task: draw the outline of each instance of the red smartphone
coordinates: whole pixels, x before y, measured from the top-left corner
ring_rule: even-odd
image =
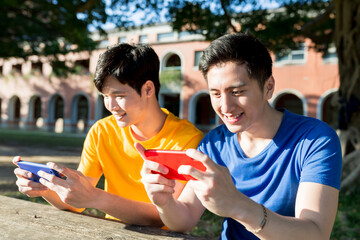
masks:
[[[190,165],[195,168],[201,171],[206,171],[206,167],[202,163],[191,158],[185,154],[185,151],[169,150],[147,149],[145,153],[146,158],[152,161],[154,161],[166,166],[170,170],[166,175],[162,174],[165,177],[169,179],[182,180],[188,181],[189,180],[197,180],[189,175],[179,174],[177,170],[181,165]]]

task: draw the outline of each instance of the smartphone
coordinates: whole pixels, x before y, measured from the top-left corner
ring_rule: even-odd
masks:
[[[31,180],[35,182],[39,182],[40,177],[37,175],[38,171],[42,170],[43,171],[61,178],[61,176],[58,171],[55,170],[48,167],[47,165],[43,164],[26,161],[25,161],[22,160],[17,162],[17,165],[22,169],[29,171],[33,174],[33,177],[29,178]]]
[[[177,170],[181,165],[190,165],[195,168],[201,171],[206,171],[206,167],[202,163],[191,158],[185,154],[185,151],[169,150],[147,149],[145,153],[146,158],[152,161],[154,161],[166,166],[170,171],[166,174],[161,174],[165,177],[169,179],[182,180],[186,181],[191,180],[197,180],[189,175],[179,174]]]

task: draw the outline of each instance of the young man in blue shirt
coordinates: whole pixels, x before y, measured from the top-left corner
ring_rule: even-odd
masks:
[[[218,215],[224,217],[221,239],[329,239],[336,215],[340,185],[342,160],[339,140],[334,130],[319,120],[294,114],[284,109],[273,109],[268,102],[274,91],[275,81],[272,75],[272,60],[268,51],[262,43],[251,35],[238,33],[226,35],[216,40],[205,50],[200,63],[200,68],[207,82],[213,108],[224,124],[211,131],[200,143],[198,150],[187,150],[187,155],[203,163],[207,169],[204,173],[189,166],[180,166],[177,172],[190,175],[199,180],[189,182],[177,200],[172,197],[174,190],[174,181],[165,178],[153,171],[165,173],[169,170],[165,166],[146,160],[142,170],[142,179],[150,199],[156,205],[162,220],[171,230],[185,232],[193,228],[200,218],[205,208]],[[137,148],[144,158],[142,145],[137,144]]]

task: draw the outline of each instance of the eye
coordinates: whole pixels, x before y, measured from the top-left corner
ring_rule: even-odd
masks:
[[[232,95],[237,96],[238,96],[244,93],[246,91],[242,90],[234,90],[233,92],[232,90]]]
[[[216,98],[220,97],[222,95],[218,92],[212,92],[210,93],[211,95],[212,96]]]

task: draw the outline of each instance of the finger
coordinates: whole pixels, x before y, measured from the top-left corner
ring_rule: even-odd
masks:
[[[13,163],[14,164],[18,166],[17,163],[17,162],[21,160],[21,157],[19,156],[15,156],[12,161]]]
[[[28,191],[40,191],[47,190],[47,188],[41,184],[25,178],[20,178],[16,181],[16,185],[19,187],[17,188]],[[23,192],[22,190],[21,192]]]
[[[20,168],[16,168],[15,170],[14,168],[14,174],[19,178],[24,178],[26,179],[34,177],[32,176],[34,175],[30,172],[26,170]]]
[[[42,178],[48,181],[52,182],[56,184],[61,184],[63,180],[64,181],[66,181],[52,174],[45,172],[41,170],[39,171],[38,171],[37,175]]]
[[[168,179],[160,174],[146,174],[142,177],[141,181],[145,184],[156,184],[165,185],[171,187],[175,187],[175,180]]]
[[[155,172],[159,173],[166,174],[169,172],[169,169],[165,166],[159,163],[152,161],[148,160],[144,160],[143,168],[145,173],[150,173]]]
[[[186,151],[186,155],[194,159],[195,160],[199,161],[203,163],[207,170],[213,170],[216,168],[217,164],[210,159],[207,155],[201,152],[196,150],[197,149],[187,149]]]
[[[172,187],[164,185],[158,184],[151,184],[153,185],[148,185],[146,186],[147,190],[150,194],[161,193],[168,193],[173,194],[175,191],[176,190]]]
[[[71,169],[64,166],[63,165],[51,162],[48,162],[46,165],[51,168],[59,172],[61,174],[59,175],[66,176],[68,178],[75,178],[77,174],[76,173],[75,174],[76,170]]]
[[[178,169],[178,173],[181,174],[185,175],[189,175],[198,180],[201,180],[205,178],[206,175],[207,177],[207,173],[203,171],[201,171],[189,165],[181,165]]]
[[[145,154],[144,153],[146,149],[142,146],[143,145],[137,142],[134,144],[134,146],[144,160],[146,160]]]
[[[39,180],[39,184],[40,183],[51,190],[56,192],[60,189],[59,188],[58,186],[60,185],[57,185],[52,182],[45,179],[41,177]]]

